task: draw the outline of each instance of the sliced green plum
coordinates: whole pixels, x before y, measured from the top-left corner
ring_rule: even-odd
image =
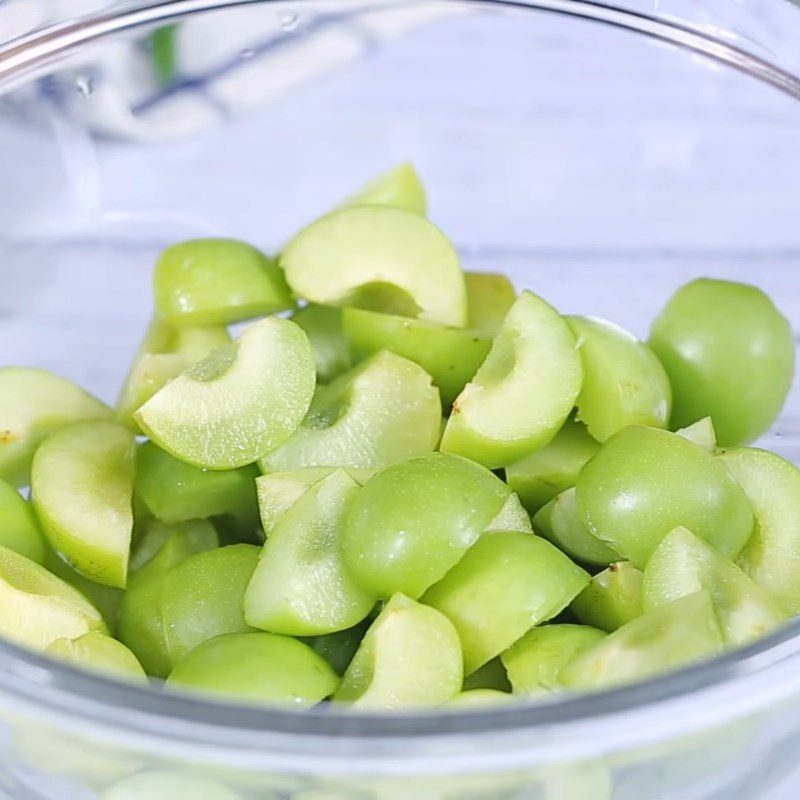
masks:
[[[298,636],[311,636],[349,629],[365,618],[376,604],[377,598],[361,589],[353,580],[343,565],[340,550],[343,516],[348,504],[359,489],[358,483],[343,470],[338,470],[313,486],[295,502],[271,531],[263,547],[257,567],[248,586],[244,601],[245,618],[251,626],[276,633]]]
[[[156,307],[159,317],[177,326],[226,325],[292,308],[294,304],[282,272],[276,262],[248,244],[233,239],[196,239],[175,245],[163,251],[156,265],[153,279]]]
[[[135,490],[153,516],[165,522],[177,522],[226,515],[234,517],[243,529],[255,530],[259,517],[255,480],[261,472],[253,465],[234,470],[211,471],[199,468],[179,460],[151,442],[146,442],[139,446],[137,453]]]
[[[64,638],[74,639],[92,631],[107,632],[102,616],[81,593],[37,563],[0,545],[0,636],[13,642],[38,650],[43,650],[54,641]]]
[[[166,573],[169,569],[192,555],[219,547],[219,537],[213,524],[207,520],[197,519],[173,523],[167,523],[157,520],[150,524],[132,552],[130,563],[129,587]]]
[[[421,216],[390,206],[362,206],[338,210],[316,221],[297,234],[284,250],[280,260],[290,287],[296,295],[314,303],[337,306],[350,306],[419,318],[446,325],[463,326],[467,321],[467,297],[464,277],[456,251],[441,231]]]
[[[116,634],[119,640],[132,650],[148,674],[162,678],[168,675],[172,666],[167,647],[162,611],[163,606],[165,577],[172,568],[197,553],[212,549],[217,545],[215,531],[209,531],[210,524],[203,521],[196,521],[168,526],[162,524],[154,525],[139,546],[146,551],[140,557],[137,551],[134,560],[143,559],[132,573],[129,586],[122,599],[119,611]],[[171,529],[155,555],[143,558],[160,537]]]
[[[479,335],[467,328],[447,327],[426,321],[354,308],[347,308],[342,311],[342,327],[355,362],[359,362],[383,350],[388,350],[421,366],[431,377],[441,392],[443,404],[448,407],[473,377],[490,350],[491,337]]]
[[[256,486],[262,526],[266,537],[285,514],[310,488],[341,468],[337,467],[308,467],[300,469],[266,474],[256,479]],[[357,484],[362,485],[375,475],[377,470],[373,468],[344,468],[344,470]]]
[[[578,505],[591,533],[606,542],[623,558],[641,569],[662,538],[675,527],[685,526],[707,541],[724,555],[734,558],[742,549],[753,531],[753,514],[744,492],[719,461],[683,437],[666,431],[639,426],[630,426],[611,437],[581,471],[577,484]]]
[[[452,622],[459,634],[464,655],[465,673],[469,674],[508,648],[534,626],[559,614],[589,582],[589,575],[547,541],[529,534],[512,532],[482,537],[443,578],[424,594],[420,601],[439,610]]]
[[[511,493],[500,511],[485,530],[484,533],[501,532],[516,532],[533,533],[533,527],[530,518],[520,502],[519,498],[515,493]]]
[[[110,418],[112,412],[108,407],[68,380],[41,369],[16,367],[0,368],[0,478],[19,488],[29,483],[32,458],[40,443],[51,434],[66,425],[78,421]]]
[[[700,447],[708,453],[714,453],[716,449],[716,433],[714,429],[713,422],[710,417],[705,417],[686,427],[676,430],[677,434],[682,436]]]
[[[779,415],[791,386],[795,362],[795,342],[790,324],[765,293],[756,287],[744,284],[704,278],[693,281],[679,288],[653,324],[649,343],[664,366],[673,388],[674,400],[671,422],[674,427],[684,427],[708,415],[712,418],[719,445],[725,447],[738,446],[755,440],[768,429]]]
[[[722,651],[724,644],[709,595],[705,592],[697,592],[645,613],[613,632],[566,664],[559,674],[559,682],[567,688],[586,690],[598,689],[641,680],[706,659]]]
[[[116,635],[136,656],[148,675],[159,678],[167,678],[172,668],[172,663],[167,650],[166,639],[162,613],[164,583],[163,578],[137,584],[126,591],[121,603],[118,617]]]
[[[107,635],[93,630],[73,640],[64,638],[56,640],[45,649],[45,654],[76,667],[105,674],[111,677],[116,677],[143,683],[147,683],[145,672],[132,652],[123,644]]]
[[[676,528],[665,537],[648,560],[645,570],[642,596],[645,610],[659,607],[686,595],[703,590],[710,594],[725,643],[729,646],[738,646],[762,637],[786,621],[786,616],[764,590],[733,563],[685,528]]]
[[[448,710],[467,710],[475,708],[485,707],[508,702],[512,699],[511,695],[505,692],[491,689],[475,689],[463,691],[447,702]]]
[[[35,455],[32,468],[31,489],[35,510],[49,543],[68,563],[85,576],[101,584],[123,588],[126,584],[133,524],[132,501],[134,477],[135,435],[119,423],[108,421],[77,422],[56,432],[41,445]]]
[[[142,353],[136,357],[125,380],[117,400],[116,419],[138,433],[139,427],[135,419],[135,412],[168,383],[191,366],[193,362],[176,353]]]
[[[0,545],[8,548],[40,564],[44,562],[47,548],[45,539],[33,509],[26,499],[10,484],[0,479]]]
[[[372,621],[368,618],[351,628],[345,630],[314,637],[306,640],[310,647],[330,664],[338,675],[343,675],[358,649]]]
[[[510,487],[518,494],[523,505],[533,516],[544,506],[563,491],[575,485],[581,469],[599,449],[600,445],[588,432],[585,425],[569,420],[546,446],[525,458],[505,468],[506,479]]]
[[[469,675],[465,676],[463,684],[463,691],[470,691],[478,689],[490,689],[506,693],[510,693],[512,689],[505,667],[499,656],[487,662]]]
[[[377,468],[434,450],[438,439],[441,411],[439,393],[431,384],[430,376],[417,365],[390,352],[381,352],[326,386],[319,386],[301,427],[283,445],[264,456],[260,462],[263,470],[269,472],[293,470],[315,466],[336,466],[360,468]]]
[[[138,426],[133,418],[134,413],[170,380],[176,377],[195,363],[207,357],[213,350],[231,344],[231,337],[224,326],[215,326],[178,328],[155,317],[151,323],[140,346],[118,397],[116,414],[118,420],[138,431]]]
[[[517,299],[517,293],[511,281],[505,275],[492,273],[465,272],[465,277],[468,301],[468,328],[481,336],[492,338],[497,335],[509,310]]]
[[[346,199],[343,205],[347,207],[360,206],[389,206],[402,209],[421,216],[425,216],[427,209],[426,193],[421,180],[412,164],[403,163],[381,174],[372,179],[360,190]]]
[[[754,511],[756,522],[754,533],[740,554],[737,563],[743,570],[792,616],[800,614],[800,471],[791,463],[772,453],[756,449],[728,450],[719,457],[720,461],[743,488]]]
[[[395,594],[370,627],[346,672],[333,699],[361,710],[397,710],[438,706],[456,696],[461,690],[463,675],[463,658],[458,634],[450,621],[437,610],[416,602],[401,594]]]
[[[561,669],[572,660],[604,639],[606,635],[603,631],[584,625],[562,624],[540,626],[532,629],[503,653],[501,657],[513,689],[515,695],[539,694],[560,690],[558,677]]]
[[[177,798],[191,798],[191,800],[242,800],[241,796],[225,786],[209,779],[186,774],[161,770],[153,770],[129,775],[106,789],[101,796],[101,800],[177,800]]]
[[[389,598],[398,591],[416,599],[455,565],[486,529],[507,501],[510,491],[500,479],[481,466],[456,456],[433,453],[390,466],[376,475],[353,497],[344,520],[342,551],[346,566],[365,591],[380,598]]]
[[[164,578],[161,610],[167,653],[172,664],[176,665],[192,650],[203,642],[223,634],[248,632],[254,629],[247,623],[244,613],[245,592],[258,563],[260,549],[254,545],[238,544],[199,553],[191,556],[168,571]]]
[[[578,420],[586,424],[590,434],[602,443],[627,425],[645,425],[665,429],[669,421],[671,406],[671,388],[666,372],[650,348],[624,329],[610,322],[597,318],[572,316],[565,318],[577,340],[584,367],[584,381],[577,400]]]
[[[535,295],[525,291],[513,305],[492,345],[490,352],[473,379],[456,399],[441,444],[442,451],[464,456],[492,468],[510,464],[543,447],[556,435],[573,409],[581,387],[583,371],[575,339],[566,323],[556,310]]]
[[[100,613],[110,632],[115,633],[117,617],[124,593],[122,589],[97,583],[78,572],[51,548],[48,547],[43,563],[44,568],[80,592]]]
[[[533,522],[536,531],[573,559],[587,564],[604,566],[619,559],[618,554],[608,545],[590,532],[579,509],[576,490],[572,487],[557,495],[534,515]]]
[[[287,320],[271,317],[249,326],[237,341],[228,347],[219,349],[166,385],[136,412],[135,418],[142,429],[157,445],[179,459],[201,468],[221,470],[246,466],[284,443],[298,428],[310,406],[316,380],[312,351],[306,335],[298,326]]]
[[[174,669],[167,680],[166,687],[175,690],[198,692],[231,700],[259,704],[301,707],[313,706],[332,694],[339,684],[339,678],[327,662],[307,645],[289,637],[263,632],[248,633],[231,633],[208,640],[194,648]]]
[[[315,361],[318,383],[327,384],[352,367],[350,348],[342,327],[342,309],[314,304],[310,304],[292,314],[291,320],[301,327],[309,338]]]
[[[582,623],[609,632],[616,630],[642,614],[643,610],[643,573],[629,562],[619,561],[610,564],[607,569],[593,576],[589,584],[572,602],[571,609],[577,619]]]

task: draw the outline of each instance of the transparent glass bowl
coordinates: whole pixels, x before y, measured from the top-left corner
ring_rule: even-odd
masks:
[[[753,281],[769,292],[793,321],[800,320],[800,147],[799,10],[779,0],[748,6],[720,3],[614,7],[558,0],[535,2],[252,2],[178,0],[144,8],[126,8],[39,30],[0,48],[0,271],[0,362],[50,367],[112,401],[150,311],[149,276],[157,251],[174,240],[199,235],[235,235],[274,251],[301,225],[383,168],[411,159],[429,185],[433,218],[456,241],[467,267],[505,271],[565,311],[609,316],[641,335],[672,289],[690,277],[708,275]],[[350,716],[323,710],[301,715],[210,704],[110,683],[0,643],[0,791],[14,798],[161,798],[155,793],[113,795],[116,782],[155,769],[200,780],[209,798],[444,800],[797,797],[790,781],[800,749],[800,641],[794,624],[762,643],[683,672],[614,692],[454,715]],[[766,445],[800,461],[797,387]],[[173,84],[161,87],[153,63],[151,30],[175,22],[176,61],[156,45],[162,69],[175,69]],[[20,28],[8,15],[0,4],[0,34]]]

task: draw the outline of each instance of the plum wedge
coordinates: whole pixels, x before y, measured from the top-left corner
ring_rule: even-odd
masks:
[[[136,421],[153,441],[175,457],[201,468],[214,469],[233,469],[253,463],[285,442],[297,429],[310,406],[316,380],[313,356],[307,336],[296,324],[284,319],[269,317],[250,326],[237,341],[225,348],[220,348],[166,385],[135,413]]]
[[[129,553],[133,529],[132,501],[134,477],[135,437],[127,428],[109,421],[75,423],[59,431],[44,442],[37,452],[32,467],[31,491],[36,512],[49,543],[80,573],[101,584],[124,588],[127,580]]]
[[[510,464],[543,447],[557,434],[574,407],[583,379],[583,370],[575,339],[567,324],[551,306],[530,292],[523,292],[509,312],[485,360],[472,380],[456,399],[441,442],[442,451],[464,456],[493,469]]]
[[[419,318],[446,325],[463,326],[467,321],[467,293],[458,255],[444,234],[422,217],[404,210],[387,206],[358,206],[333,212],[302,230],[286,247],[281,256],[281,266],[294,293],[310,302],[338,306],[350,306]]]
[[[35,450],[45,438],[63,426],[76,421],[109,418],[112,413],[108,407],[69,381],[44,370],[30,368],[7,367],[0,369],[0,478],[19,488],[29,482],[31,464]]]

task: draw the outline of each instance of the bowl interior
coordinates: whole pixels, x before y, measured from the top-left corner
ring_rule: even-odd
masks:
[[[0,297],[0,363],[42,366],[72,378],[112,402],[151,312],[150,272],[159,250],[178,239],[208,235],[240,236],[274,253],[302,224],[330,207],[375,173],[407,159],[416,165],[429,187],[432,217],[455,241],[467,268],[505,272],[564,311],[609,317],[645,337],[651,320],[676,286],[698,275],[750,281],[766,290],[795,324],[800,318],[800,283],[797,276],[800,163],[800,103],[751,76],[692,52],[612,25],[510,3],[267,3],[185,16],[175,30],[175,81],[160,85],[149,30],[138,29],[82,47],[76,60],[0,99],[0,158],[9,191],[0,194],[0,257],[5,281]],[[764,443],[794,460],[800,459],[800,391],[795,385],[781,420]],[[21,656],[8,649],[5,656],[17,665]]]

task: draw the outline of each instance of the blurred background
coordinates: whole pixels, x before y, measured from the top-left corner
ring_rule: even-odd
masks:
[[[0,197],[0,246],[17,268],[0,298],[0,360],[15,361],[25,345],[33,362],[63,371],[108,398],[121,375],[104,365],[124,363],[147,316],[149,267],[163,244],[195,235],[235,235],[273,251],[306,221],[336,203],[365,180],[401,161],[412,160],[428,185],[432,217],[456,243],[469,267],[506,270],[566,311],[607,314],[642,335],[668,290],[696,274],[764,275],[763,285],[800,319],[800,299],[786,290],[800,257],[800,150],[797,146],[800,106],[796,100],[709,58],[610,25],[479,2],[306,2],[261,3],[194,16],[182,22],[85,47],[77,58],[0,99],[0,151],[6,153]],[[792,70],[800,61],[800,10],[785,0],[752,3],[658,0],[627,7],[681,20]],[[5,0],[0,3],[0,40],[99,8],[96,0]],[[31,326],[59,333],[32,344]],[[23,320],[13,313],[23,298],[31,311]],[[97,318],[114,320],[98,337]]]

